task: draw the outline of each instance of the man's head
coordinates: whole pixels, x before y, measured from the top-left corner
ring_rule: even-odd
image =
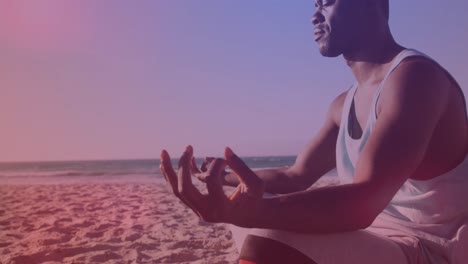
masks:
[[[381,37],[386,34],[390,34],[388,27],[389,11],[389,0],[314,0],[316,9],[311,21],[315,28],[314,33],[314,40],[318,43],[321,54],[328,57],[334,57],[348,53],[352,53],[361,48],[364,43],[373,42],[377,37]]]

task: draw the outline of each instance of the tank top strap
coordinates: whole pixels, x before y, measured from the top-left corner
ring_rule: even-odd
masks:
[[[412,49],[406,49],[402,51],[401,51],[394,59],[392,64],[390,68],[382,81],[376,91],[371,105],[371,115],[372,121],[376,122],[377,116],[377,102],[383,89],[385,82],[390,75],[400,64],[403,60],[409,57],[417,56],[421,56],[430,59],[431,61],[435,61],[432,58],[425,54],[419,51]]]
[[[349,115],[353,98],[358,86],[358,84],[356,81],[349,89],[347,94],[345,98],[345,103],[344,101],[341,117],[341,127],[347,127],[348,123]]]

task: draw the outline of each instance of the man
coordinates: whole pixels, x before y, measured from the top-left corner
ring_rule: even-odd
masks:
[[[442,67],[422,53],[402,47],[392,37],[388,23],[388,0],[315,0],[316,10],[312,18],[315,39],[323,56],[332,57],[342,55],[356,79],[356,84],[336,98],[330,105],[326,120],[322,127],[290,168],[266,170],[253,172],[227,147],[224,159],[215,159],[204,175],[209,194],[204,196],[192,185],[191,174],[200,173],[193,161],[193,149],[189,146],[181,157],[178,174],[173,170],[168,153],[163,150],[161,169],[176,195],[206,221],[232,223],[235,240],[241,248],[240,263],[381,263],[466,263],[468,247],[468,157],[468,123],[464,96],[458,84]],[[341,185],[307,189],[324,174],[336,166]],[[229,198],[223,193],[222,184],[237,186],[236,190]],[[225,165],[234,172],[222,178]],[[263,197],[264,192],[284,194],[268,198]]]

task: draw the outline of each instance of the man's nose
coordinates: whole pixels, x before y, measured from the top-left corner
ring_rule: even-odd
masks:
[[[315,26],[318,24],[319,24],[324,21],[324,17],[322,13],[321,13],[319,8],[317,8],[314,13],[311,19],[311,23]]]

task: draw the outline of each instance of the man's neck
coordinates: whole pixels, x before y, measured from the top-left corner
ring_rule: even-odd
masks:
[[[347,64],[350,68],[357,81],[360,86],[364,86],[371,85],[375,82],[381,81],[387,69],[388,64],[392,62],[396,55],[405,49],[396,43],[391,36],[383,38],[379,41],[368,41],[366,46],[361,46],[360,49],[350,53],[344,54],[343,56]]]

